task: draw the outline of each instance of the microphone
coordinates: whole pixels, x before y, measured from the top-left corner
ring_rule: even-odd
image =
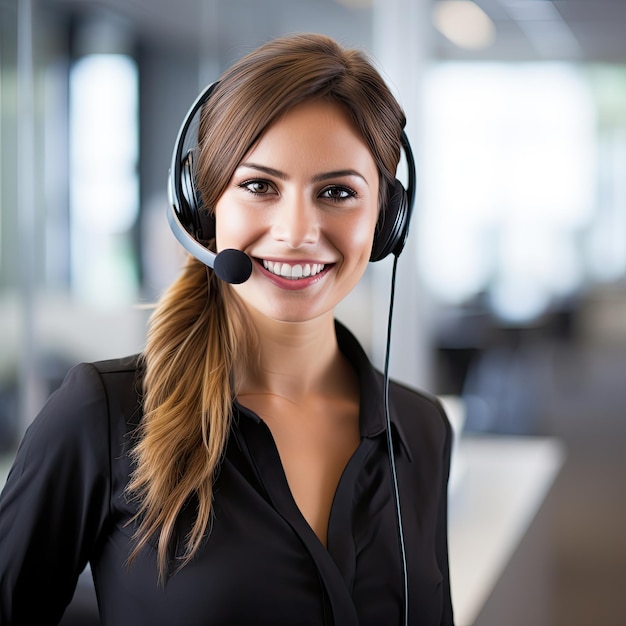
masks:
[[[178,242],[194,257],[209,267],[213,269],[218,278],[225,282],[232,284],[239,284],[247,281],[252,272],[252,259],[242,251],[234,249],[225,249],[216,254],[196,241],[181,224],[176,214],[174,206],[170,205],[167,215],[170,227]]]

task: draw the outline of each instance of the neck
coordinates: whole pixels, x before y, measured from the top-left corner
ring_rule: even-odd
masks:
[[[250,316],[257,331],[259,350],[259,363],[243,369],[243,378],[238,386],[240,390],[239,395],[254,394],[271,394],[293,399],[300,398],[312,393],[337,393],[338,382],[341,378],[341,373],[345,371],[346,364],[339,350],[337,343],[332,312],[317,319],[301,323],[279,322],[257,315],[253,312]]]

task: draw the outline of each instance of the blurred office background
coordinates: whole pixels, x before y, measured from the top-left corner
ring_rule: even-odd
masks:
[[[624,626],[626,619],[626,173],[626,2],[615,0],[379,0],[0,0],[0,452],[5,470],[24,429],[72,364],[141,351],[149,305],[174,277],[183,257],[166,226],[166,179],[178,126],[197,93],[232,61],[271,37],[295,31],[319,31],[372,53],[407,111],[407,130],[417,158],[418,192],[411,236],[400,262],[392,351],[392,375],[445,397],[468,455],[460,447],[451,492],[451,514],[459,530],[475,523],[488,528],[488,520],[469,520],[464,504],[472,487],[472,464],[487,440],[514,446],[516,442],[550,442],[552,463],[522,524],[458,626]],[[384,356],[390,264],[386,261],[372,267],[339,314],[355,330],[379,366]],[[478,571],[490,537],[459,539],[474,546]],[[537,469],[532,456],[516,470],[522,482]],[[512,472],[506,490],[522,490]],[[471,571],[472,563],[451,564]]]

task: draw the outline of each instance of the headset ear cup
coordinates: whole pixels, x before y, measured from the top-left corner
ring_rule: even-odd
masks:
[[[409,212],[407,193],[401,182],[397,178],[390,191],[388,201],[385,207],[382,207],[376,228],[370,261],[375,262],[380,260],[392,253],[396,256],[400,254],[404,246],[408,232]]]
[[[184,215],[184,225],[189,225],[188,230],[193,233],[195,237],[198,241],[205,242],[211,240],[215,235],[215,225],[213,216],[203,206],[202,199],[195,182],[195,150],[189,150],[182,161],[181,168],[181,192],[183,200],[181,211]]]

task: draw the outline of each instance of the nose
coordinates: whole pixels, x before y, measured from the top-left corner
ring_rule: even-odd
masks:
[[[312,201],[303,196],[294,196],[285,197],[276,211],[272,228],[273,237],[290,248],[295,249],[318,242],[320,228],[318,211]]]

